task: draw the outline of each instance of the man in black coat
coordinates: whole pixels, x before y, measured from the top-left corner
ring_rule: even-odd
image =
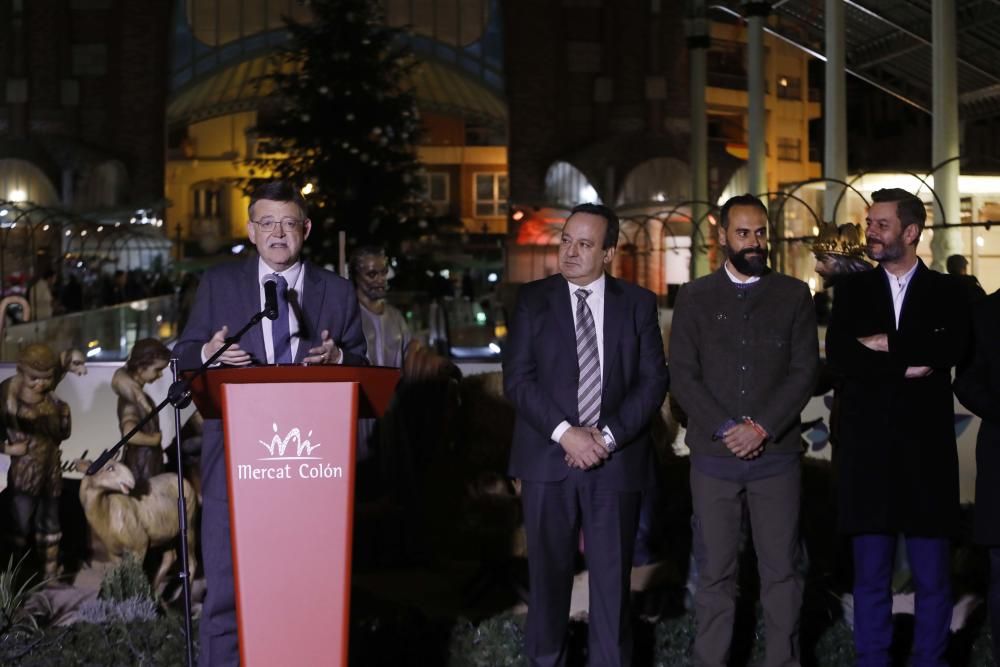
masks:
[[[982,420],[978,434],[976,452],[977,468],[974,535],[976,542],[989,547],[991,577],[988,602],[993,642],[994,661],[1000,663],[1000,343],[1000,290],[977,303],[973,318],[974,346],[971,360],[959,373],[953,386],[959,401]]]
[[[928,269],[915,254],[926,216],[922,201],[902,189],[887,189],[874,192],[867,219],[867,254],[880,264],[875,270],[844,277],[838,284],[826,349],[830,368],[841,377],[838,433],[838,517],[841,530],[851,536],[854,561],[854,636],[859,665],[888,665],[892,633],[891,608],[891,578],[898,533],[904,534],[916,590],[916,612],[913,651],[913,665],[944,665],[952,610],[949,574],[950,544],[959,522],[958,465],[950,371],[963,356],[969,329],[965,294],[953,278]]]
[[[664,402],[668,380],[655,296],[647,290],[604,274],[613,257],[619,233],[618,217],[603,205],[583,204],[574,208],[563,228],[558,258],[559,274],[524,285],[519,294],[504,357],[504,388],[517,413],[509,469],[510,475],[521,480],[529,568],[530,592],[524,647],[530,666],[560,667],[566,664],[566,634],[579,533],[583,530],[590,585],[589,664],[613,667],[631,664],[632,648],[629,611],[630,573],[642,492],[655,482],[648,423]]]

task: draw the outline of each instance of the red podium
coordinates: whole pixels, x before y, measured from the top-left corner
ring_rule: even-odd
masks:
[[[224,426],[241,665],[347,665],[356,424],[358,417],[382,416],[400,376],[397,369],[373,367],[313,366],[270,366],[266,367],[212,369],[191,384],[195,402],[204,417],[222,416]]]

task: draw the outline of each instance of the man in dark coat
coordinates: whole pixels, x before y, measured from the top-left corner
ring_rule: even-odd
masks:
[[[648,291],[604,274],[614,255],[620,227],[615,213],[603,205],[585,204],[575,207],[563,228],[558,259],[560,274],[526,284],[520,291],[504,356],[504,388],[517,413],[508,474],[521,480],[529,569],[530,591],[524,650],[531,666],[561,667],[566,664],[566,634],[579,534],[582,527],[590,576],[589,664],[613,667],[631,664],[632,648],[629,611],[630,575],[642,491],[655,482],[648,424],[665,399],[668,381],[655,297]]]
[[[944,665],[952,608],[949,574],[950,542],[959,523],[958,465],[950,371],[963,356],[968,332],[968,316],[964,292],[952,278],[928,269],[915,254],[926,216],[922,201],[902,189],[887,189],[874,192],[867,219],[867,254],[880,265],[874,270],[844,277],[838,284],[826,349],[830,368],[841,377],[838,434],[838,518],[842,531],[851,536],[854,561],[854,636],[859,665],[888,665],[892,633],[891,610],[891,578],[898,533],[904,534],[916,590],[916,609],[913,665]]]
[[[964,406],[982,419],[978,435],[976,452],[977,468],[974,535],[976,542],[989,548],[991,577],[988,601],[995,662],[1000,663],[1000,342],[1000,290],[977,303],[973,317],[974,347],[970,362],[959,372],[954,385],[956,395]]]
[[[765,622],[766,650],[764,665],[787,667],[799,664],[799,619],[803,588],[800,564],[799,515],[801,484],[800,414],[815,386],[818,361],[817,323],[810,293],[804,282],[769,270],[766,263],[768,214],[760,200],[749,194],[730,198],[721,209],[719,239],[728,261],[714,273],[685,285],[677,296],[671,333],[670,352],[674,395],[688,416],[687,444],[691,447],[691,489],[694,513],[694,552],[699,579],[694,597],[697,631],[693,648],[693,664],[702,667],[723,667],[728,663],[735,616],[738,561],[744,511],[748,513],[758,562]]]

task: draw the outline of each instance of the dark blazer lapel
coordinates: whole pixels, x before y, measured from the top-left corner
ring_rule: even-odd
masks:
[[[555,350],[572,350],[572,357],[576,360],[576,338],[573,308],[570,300],[568,283],[561,275],[552,280],[548,298],[550,311],[556,323],[557,329],[557,339],[555,343]]]
[[[890,274],[880,265],[869,272],[877,290],[873,294],[873,299],[875,303],[878,323],[884,327],[886,332],[897,330],[894,305],[890,283]]]
[[[258,272],[258,258],[254,255],[244,265],[240,291],[241,297],[239,321],[232,324],[236,327],[242,327],[257,313],[261,310],[260,303],[260,286]],[[263,364],[267,362],[266,352],[263,335],[262,325],[258,323],[247,331],[239,343],[241,348],[245,349],[254,360]],[[230,329],[230,335],[235,334],[239,329]]]
[[[622,329],[626,314],[625,302],[622,288],[616,279],[606,275],[604,306],[603,339],[604,352],[603,387],[605,392],[607,388],[609,375],[607,369],[616,367],[622,336]]]
[[[308,354],[308,350],[319,345],[319,337],[321,332],[317,330],[317,314],[323,312],[323,306],[326,295],[325,284],[316,268],[307,262],[303,262],[303,294],[298,296],[298,300],[301,307],[296,314],[299,320],[299,340],[294,362],[299,363]],[[335,332],[331,330],[331,337]]]

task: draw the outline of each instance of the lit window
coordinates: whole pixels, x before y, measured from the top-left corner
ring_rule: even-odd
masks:
[[[475,178],[475,216],[480,217],[497,217],[505,215],[508,197],[508,175],[504,173],[476,173]]]
[[[423,198],[429,201],[437,215],[443,215],[447,213],[450,206],[450,178],[448,173],[444,172],[426,172],[421,175],[420,193]]]

